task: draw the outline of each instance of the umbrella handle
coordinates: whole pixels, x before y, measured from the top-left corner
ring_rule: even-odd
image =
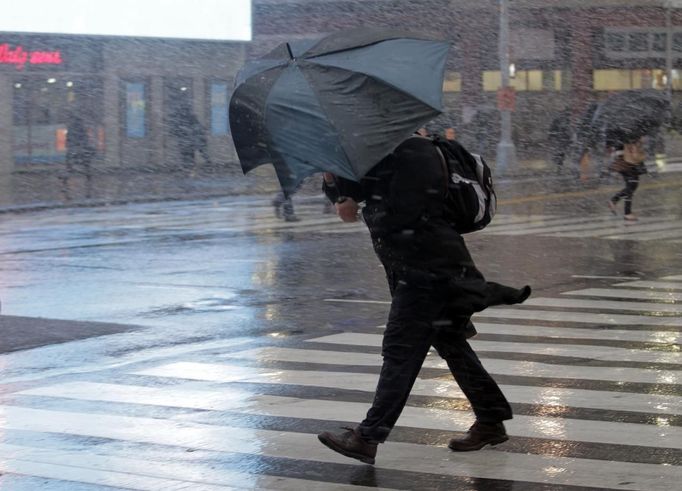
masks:
[[[323,172],[323,178],[325,193],[330,200],[335,203],[339,199],[340,195],[339,187],[337,179],[335,175],[329,172]]]

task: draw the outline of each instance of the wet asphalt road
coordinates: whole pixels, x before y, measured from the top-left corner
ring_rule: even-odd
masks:
[[[452,454],[445,446],[449,438],[469,427],[473,418],[442,362],[434,355],[428,358],[409,403],[388,443],[380,447],[375,468],[335,455],[317,442],[315,433],[360,420],[369,405],[380,365],[379,347],[388,298],[383,276],[362,225],[344,225],[324,212],[321,199],[297,204],[301,222],[286,223],[274,218],[267,199],[245,198],[44,211],[0,216],[0,298],[3,316],[41,317],[42,330],[69,329],[69,321],[108,323],[115,333],[91,338],[79,323],[73,341],[0,355],[0,490],[170,489],[473,489],[674,489],[679,479],[682,449],[680,328],[682,324],[682,179],[673,175],[646,181],[635,196],[640,222],[630,226],[608,212],[604,203],[617,184],[584,187],[527,181],[500,187],[500,214],[489,228],[467,239],[476,261],[489,280],[534,287],[534,296],[522,307],[492,309],[475,317],[480,334],[472,343],[513,404],[516,418],[507,425],[512,440],[497,447],[468,454]],[[40,330],[32,332],[30,318],[25,331],[40,345]]]

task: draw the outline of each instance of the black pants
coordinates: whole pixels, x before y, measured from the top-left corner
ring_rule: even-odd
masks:
[[[632,204],[633,196],[639,184],[639,174],[635,173],[623,172],[621,174],[625,182],[625,187],[611,198],[611,200],[615,205],[620,199],[624,199],[624,214],[628,215],[632,213]]]
[[[467,341],[465,328],[470,318],[453,316],[448,310],[446,298],[432,287],[416,285],[412,282],[393,278],[389,275],[392,293],[392,303],[382,345],[383,364],[373,404],[365,419],[359,426],[360,432],[366,439],[377,442],[384,442],[401,414],[420,369],[431,346],[435,347],[441,357],[445,359],[452,374],[472,406],[477,420],[487,423],[494,423],[513,418],[509,404],[496,383],[485,369]]]
[[[278,209],[281,207],[283,210],[283,217],[291,216],[295,215],[293,203],[292,196],[286,197],[283,191],[279,191],[275,197],[272,203],[274,207]]]
[[[551,153],[551,159],[552,163],[558,167],[562,167],[563,166],[567,151],[567,144],[553,143]]]

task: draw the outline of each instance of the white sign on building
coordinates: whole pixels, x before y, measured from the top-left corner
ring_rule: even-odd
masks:
[[[251,0],[40,0],[0,0],[0,32],[19,33],[38,33],[107,36],[170,38],[225,41],[251,41]]]

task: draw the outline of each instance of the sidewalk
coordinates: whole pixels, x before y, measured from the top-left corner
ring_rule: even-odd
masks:
[[[79,321],[0,315],[0,351],[0,355],[12,352],[71,341],[141,329],[139,326],[87,321]]]
[[[143,172],[127,169],[118,169],[105,172],[95,171],[89,180],[81,175],[70,178],[66,183],[60,178],[61,168],[30,172],[19,172],[0,176],[0,214],[43,210],[57,208],[96,206],[162,201],[187,200],[241,196],[259,196],[263,199],[273,196],[280,188],[271,166],[264,166],[244,176],[236,162],[227,169],[190,175],[185,172]],[[524,160],[517,168],[494,178],[497,186],[511,185],[515,182],[543,182],[560,180],[568,182],[576,182],[575,173],[567,167],[562,174],[543,160]],[[314,177],[306,181],[294,200],[322,198],[319,178]],[[670,160],[681,163],[682,159]]]
[[[235,164],[234,167],[223,171],[190,175],[185,172],[159,172],[139,171],[134,169],[94,170],[90,180],[83,175],[76,175],[65,181],[59,177],[63,171],[61,167],[53,169],[29,172],[22,171],[0,176],[0,213],[16,212],[68,207],[101,206],[139,202],[197,199],[226,196],[264,194],[275,194],[278,185],[273,173],[266,169],[259,169],[252,175],[244,176]]]

